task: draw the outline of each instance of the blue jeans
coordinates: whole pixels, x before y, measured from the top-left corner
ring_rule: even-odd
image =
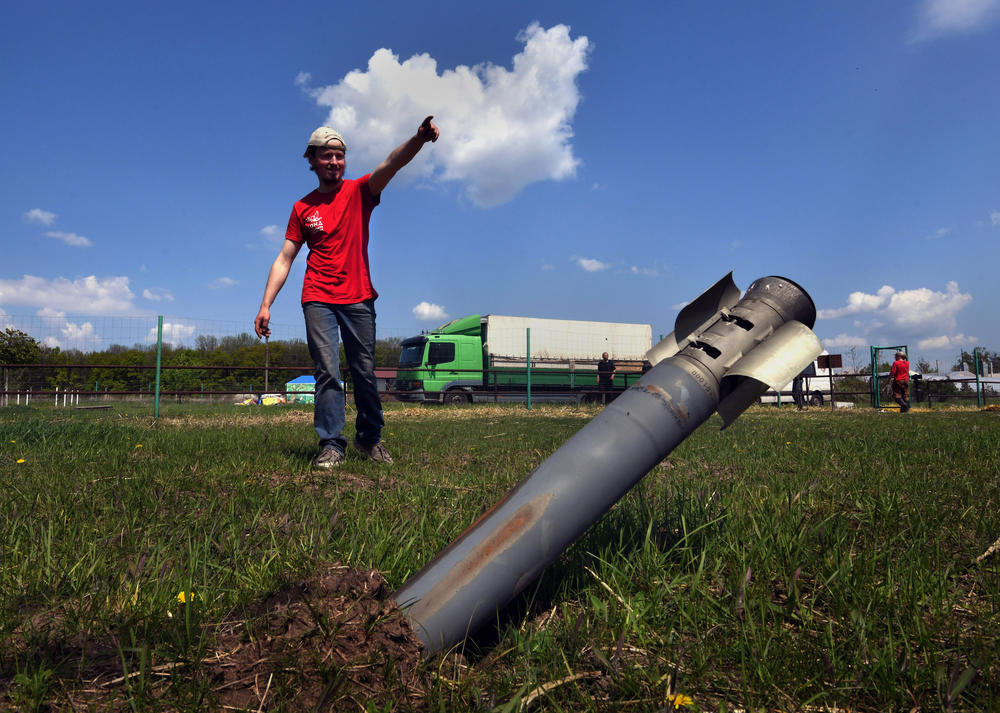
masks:
[[[343,305],[309,302],[303,304],[308,346],[315,369],[314,426],[319,438],[321,448],[330,444],[344,453],[347,441],[342,432],[345,422],[345,394],[340,382],[340,368],[338,332],[342,338],[347,364],[353,380],[355,405],[357,409],[356,439],[366,447],[380,442],[384,421],[374,373],[375,319],[374,299],[360,303]]]

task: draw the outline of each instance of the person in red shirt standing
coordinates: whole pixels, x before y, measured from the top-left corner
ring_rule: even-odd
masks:
[[[319,180],[319,187],[294,204],[281,250],[270,269],[261,306],[254,322],[257,337],[269,337],[270,308],[287,278],[293,261],[304,243],[309,246],[301,299],[309,349],[315,367],[314,426],[319,437],[320,452],[312,463],[318,468],[331,468],[343,463],[347,442],[341,431],[345,424],[345,396],[340,380],[339,339],[343,340],[345,355],[352,376],[357,413],[354,445],[363,456],[381,463],[392,463],[392,458],[380,439],[384,423],[374,372],[375,316],[374,302],[378,295],[371,281],[368,251],[370,217],[390,179],[416,156],[425,143],[436,141],[440,132],[429,115],[413,135],[398,147],[370,173],[358,179],[345,179],[347,145],[341,134],[328,127],[320,127],[310,136],[304,156]]]
[[[901,413],[905,413],[909,411],[910,407],[908,395],[910,365],[906,354],[900,350],[895,353],[895,360],[890,371],[890,378],[892,382],[892,388],[893,398],[900,407]]]

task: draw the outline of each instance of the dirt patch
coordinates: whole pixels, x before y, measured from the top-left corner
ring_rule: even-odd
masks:
[[[326,565],[312,579],[286,587],[260,603],[248,621],[219,627],[216,659],[205,666],[221,705],[255,709],[286,701],[301,710],[339,710],[351,707],[364,710],[365,701],[409,707],[420,707],[429,688],[429,681],[421,670],[422,646],[405,619],[390,600],[385,581],[376,570],[362,571],[339,565]]]
[[[211,709],[256,711],[274,709],[320,711],[365,710],[369,701],[379,710],[423,710],[432,683],[424,669],[422,644],[391,599],[385,579],[375,570],[359,570],[338,564],[325,564],[311,578],[287,586],[248,607],[243,618],[216,625],[210,651],[198,662],[151,661],[147,671],[153,682],[139,698],[135,698],[136,672],[123,677],[120,654],[112,636],[89,640],[82,646],[77,637],[65,638],[64,617],[47,616],[45,630],[32,637],[34,645],[53,636],[61,641],[48,643],[62,650],[64,660],[87,661],[83,671],[74,664],[65,670],[72,678],[56,673],[42,709],[53,711],[85,710],[128,711],[132,703],[170,712],[193,686],[205,692]],[[10,688],[0,693],[0,711],[20,710],[23,696]],[[27,643],[20,633],[4,644],[22,648]]]

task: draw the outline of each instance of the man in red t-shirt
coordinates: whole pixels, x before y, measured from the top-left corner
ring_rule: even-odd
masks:
[[[301,297],[310,354],[315,366],[314,425],[320,440],[320,452],[312,463],[319,468],[332,468],[343,462],[347,443],[342,431],[345,421],[345,398],[340,379],[339,339],[343,340],[346,359],[352,376],[357,414],[354,445],[363,456],[385,464],[393,461],[380,439],[384,423],[374,372],[375,322],[374,300],[378,297],[371,280],[368,251],[370,217],[386,185],[400,169],[409,163],[427,141],[436,141],[440,133],[429,115],[413,136],[398,147],[369,174],[357,179],[344,179],[347,147],[342,135],[328,127],[320,127],[311,135],[304,155],[319,180],[318,188],[294,204],[282,247],[269,272],[261,306],[254,322],[257,337],[269,337],[270,308],[287,278],[293,261],[304,243],[310,246]]]
[[[890,372],[890,378],[892,382],[892,391],[894,400],[899,404],[902,413],[908,412],[910,408],[908,396],[910,366],[905,352],[897,351],[895,354],[895,361],[892,366]]]

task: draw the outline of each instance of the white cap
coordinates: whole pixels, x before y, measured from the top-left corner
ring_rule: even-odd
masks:
[[[340,133],[328,127],[324,126],[316,129],[312,134],[308,142],[306,151],[303,157],[308,157],[308,149],[311,147],[326,147],[331,146],[334,142],[338,142],[346,153],[347,148],[346,143]],[[341,148],[334,145],[333,148]]]

